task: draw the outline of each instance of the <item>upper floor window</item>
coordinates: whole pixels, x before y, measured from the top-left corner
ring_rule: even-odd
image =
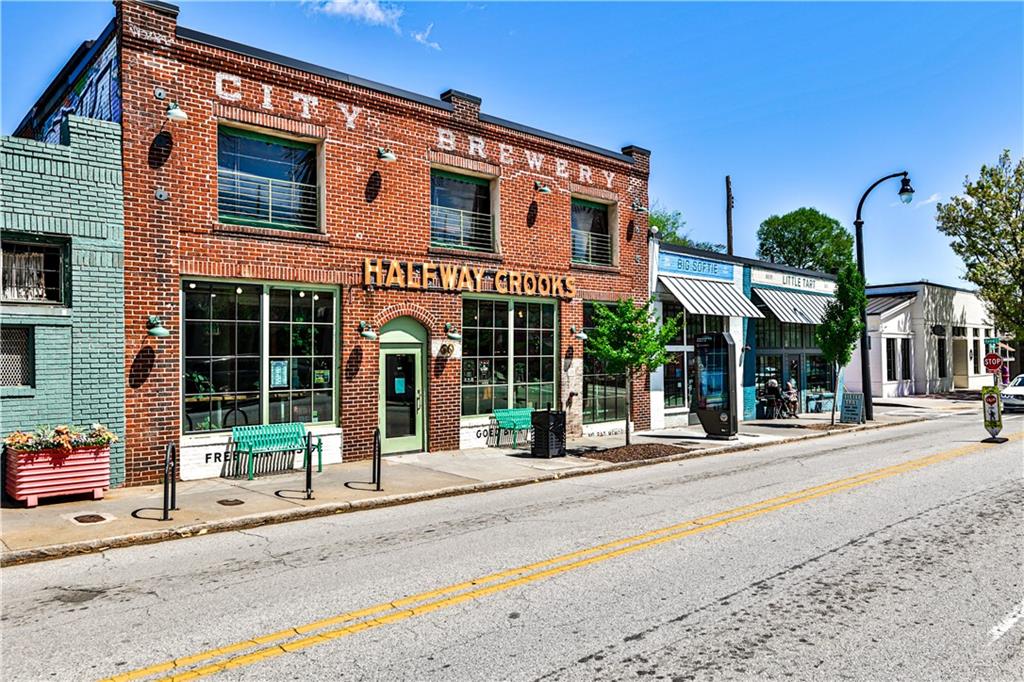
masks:
[[[578,263],[609,266],[613,264],[613,257],[610,210],[608,205],[574,198],[571,206],[572,261]]]
[[[494,251],[491,180],[483,178],[459,174],[437,169],[431,169],[431,245],[440,247],[484,251]]]
[[[59,245],[11,242],[5,239],[2,248],[2,298],[4,302],[60,304],[65,302],[63,255],[63,248]]]
[[[221,126],[218,130],[218,198],[219,218],[221,222],[300,230],[316,230],[319,225],[317,146],[312,143],[270,136],[244,129]]]

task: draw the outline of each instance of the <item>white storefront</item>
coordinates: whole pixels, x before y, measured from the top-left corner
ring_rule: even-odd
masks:
[[[734,368],[738,414],[743,415],[743,401],[744,319],[764,316],[743,293],[743,262],[722,254],[678,247],[663,247],[654,239],[651,250],[651,290],[655,295],[654,313],[661,320],[683,313],[685,321],[678,336],[667,348],[676,355],[671,363],[653,372],[650,379],[651,429],[686,425],[690,423],[689,367],[695,335],[708,331],[728,331],[735,342],[739,367]]]
[[[986,351],[984,339],[993,337],[994,331],[984,302],[972,291],[926,282],[903,283],[867,287],[869,351],[873,395],[878,398],[979,388],[991,383],[991,376],[985,372],[982,361]],[[844,376],[846,385],[852,391],[861,391],[860,350],[858,346]]]

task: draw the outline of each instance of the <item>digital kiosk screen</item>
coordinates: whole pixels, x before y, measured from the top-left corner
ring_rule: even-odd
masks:
[[[736,365],[735,346],[729,333],[715,332],[697,336],[695,341],[694,376],[694,407],[698,417],[707,434],[713,437],[732,437],[737,433],[738,421],[735,406],[735,381],[732,370]]]

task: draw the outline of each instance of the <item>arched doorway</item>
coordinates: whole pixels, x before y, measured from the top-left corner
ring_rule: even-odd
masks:
[[[424,369],[427,343],[427,331],[420,323],[410,317],[399,317],[383,325],[380,334],[380,373],[378,419],[382,440],[382,453],[417,452],[425,449],[426,439],[427,373]]]

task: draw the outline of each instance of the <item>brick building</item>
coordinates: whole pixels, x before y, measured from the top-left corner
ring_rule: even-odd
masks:
[[[485,445],[492,411],[505,406],[564,407],[572,434],[624,418],[622,378],[605,375],[586,356],[580,335],[592,304],[624,297],[646,299],[648,288],[646,207],[650,152],[630,146],[617,153],[483,114],[480,99],[451,89],[436,100],[180,27],[177,8],[157,1],[118,2],[112,31],[118,50],[119,119],[123,130],[125,237],[125,355],[128,480],[139,485],[158,478],[165,444],[179,441],[183,478],[221,475],[231,425],[298,421],[325,439],[325,462],[370,456],[374,427],[381,427],[384,452],[431,451]],[[638,382],[632,415],[638,429],[650,423],[646,382]],[[39,137],[54,112],[37,111],[27,118],[18,134]],[[166,339],[150,335],[151,315],[172,332]]]
[[[85,428],[100,421],[120,436],[124,434],[124,384],[120,358],[123,348],[122,184],[119,125],[109,122],[67,115],[53,130],[47,142],[5,136],[0,139],[0,222],[2,228],[3,278],[0,330],[0,431],[29,430],[41,425],[69,424]],[[111,446],[111,485],[119,485],[125,478],[124,441]]]

